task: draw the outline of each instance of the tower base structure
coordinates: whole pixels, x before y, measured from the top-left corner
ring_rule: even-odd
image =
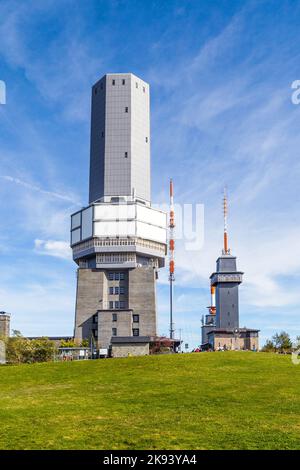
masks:
[[[207,342],[202,345],[202,349],[205,350],[223,351],[228,350],[245,350],[258,351],[259,347],[259,330],[254,329],[242,328],[238,328],[234,330],[228,329],[215,328],[215,329],[207,333]]]
[[[77,274],[77,285],[75,331],[75,339],[79,341],[92,338],[99,349],[109,349],[112,337],[125,337],[156,336],[157,331],[156,310],[156,272],[154,267],[138,267],[127,270],[109,270],[79,268]],[[114,294],[116,292],[124,292],[124,295]],[[121,298],[125,300],[108,300]]]
[[[116,338],[127,338],[129,343],[139,343],[135,350],[141,350],[141,341],[131,341],[129,339],[157,337],[156,302],[156,283],[159,268],[164,266],[166,251],[166,213],[136,201],[133,197],[132,200],[102,202],[94,203],[71,216],[71,244],[74,260],[78,265],[74,338],[79,342],[86,340],[97,349],[111,349]]]

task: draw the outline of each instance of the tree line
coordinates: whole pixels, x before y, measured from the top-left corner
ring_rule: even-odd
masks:
[[[293,345],[292,341],[289,334],[287,332],[283,331],[282,332],[274,334],[271,339],[267,340],[264,346],[261,350],[263,352],[289,353],[290,353],[296,349],[300,348],[300,336],[297,336],[295,345]]]
[[[88,341],[84,340],[79,344],[72,340],[66,341],[62,340],[58,345],[46,337],[43,337],[35,339],[29,339],[23,336],[19,331],[13,330],[12,336],[7,338],[0,338],[5,343],[6,358],[6,362],[10,364],[32,363],[41,362],[47,362],[55,360],[55,358],[58,352],[58,347],[88,347]]]

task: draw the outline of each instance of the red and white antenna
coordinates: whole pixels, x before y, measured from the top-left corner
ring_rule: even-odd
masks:
[[[223,253],[224,255],[228,255],[230,254],[230,250],[228,247],[228,236],[227,225],[228,205],[227,190],[225,186],[224,189],[223,205],[224,223],[224,244]]]
[[[175,262],[174,258],[175,244],[174,234],[175,224],[174,200],[173,182],[171,178],[170,183],[170,208],[169,231],[169,271],[170,293],[170,338],[173,339],[174,332],[173,317],[173,283],[175,280]]]

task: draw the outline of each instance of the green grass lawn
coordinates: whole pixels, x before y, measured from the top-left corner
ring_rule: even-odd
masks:
[[[300,366],[293,365],[290,356],[245,352],[189,354],[62,363],[53,363],[0,367],[0,449],[300,449]]]

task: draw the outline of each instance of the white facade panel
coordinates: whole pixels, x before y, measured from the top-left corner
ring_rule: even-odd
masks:
[[[72,245],[81,241],[80,235],[81,233],[80,227],[79,229],[77,229],[71,232],[71,245]]]
[[[135,221],[128,222],[124,221],[110,221],[104,222],[106,221],[101,222],[97,221],[99,222],[94,222],[94,236],[99,237],[103,237],[107,236],[111,237],[122,236],[135,236]]]
[[[143,238],[151,240],[154,240],[158,242],[165,243],[167,242],[167,236],[166,229],[148,224],[141,222],[137,221],[137,236]]]
[[[93,210],[92,206],[91,206],[86,209],[82,211],[82,240],[84,240],[93,236]]]
[[[131,219],[135,218],[135,205],[131,204],[131,205],[124,204],[116,205],[109,204],[105,205],[95,205],[94,214],[94,220],[102,220],[123,219]]]
[[[137,220],[144,222],[150,223],[164,228],[166,227],[166,214],[160,211],[150,208],[137,205]]]
[[[79,212],[71,216],[71,229],[76,229],[74,228],[80,227],[81,223],[81,212]]]

